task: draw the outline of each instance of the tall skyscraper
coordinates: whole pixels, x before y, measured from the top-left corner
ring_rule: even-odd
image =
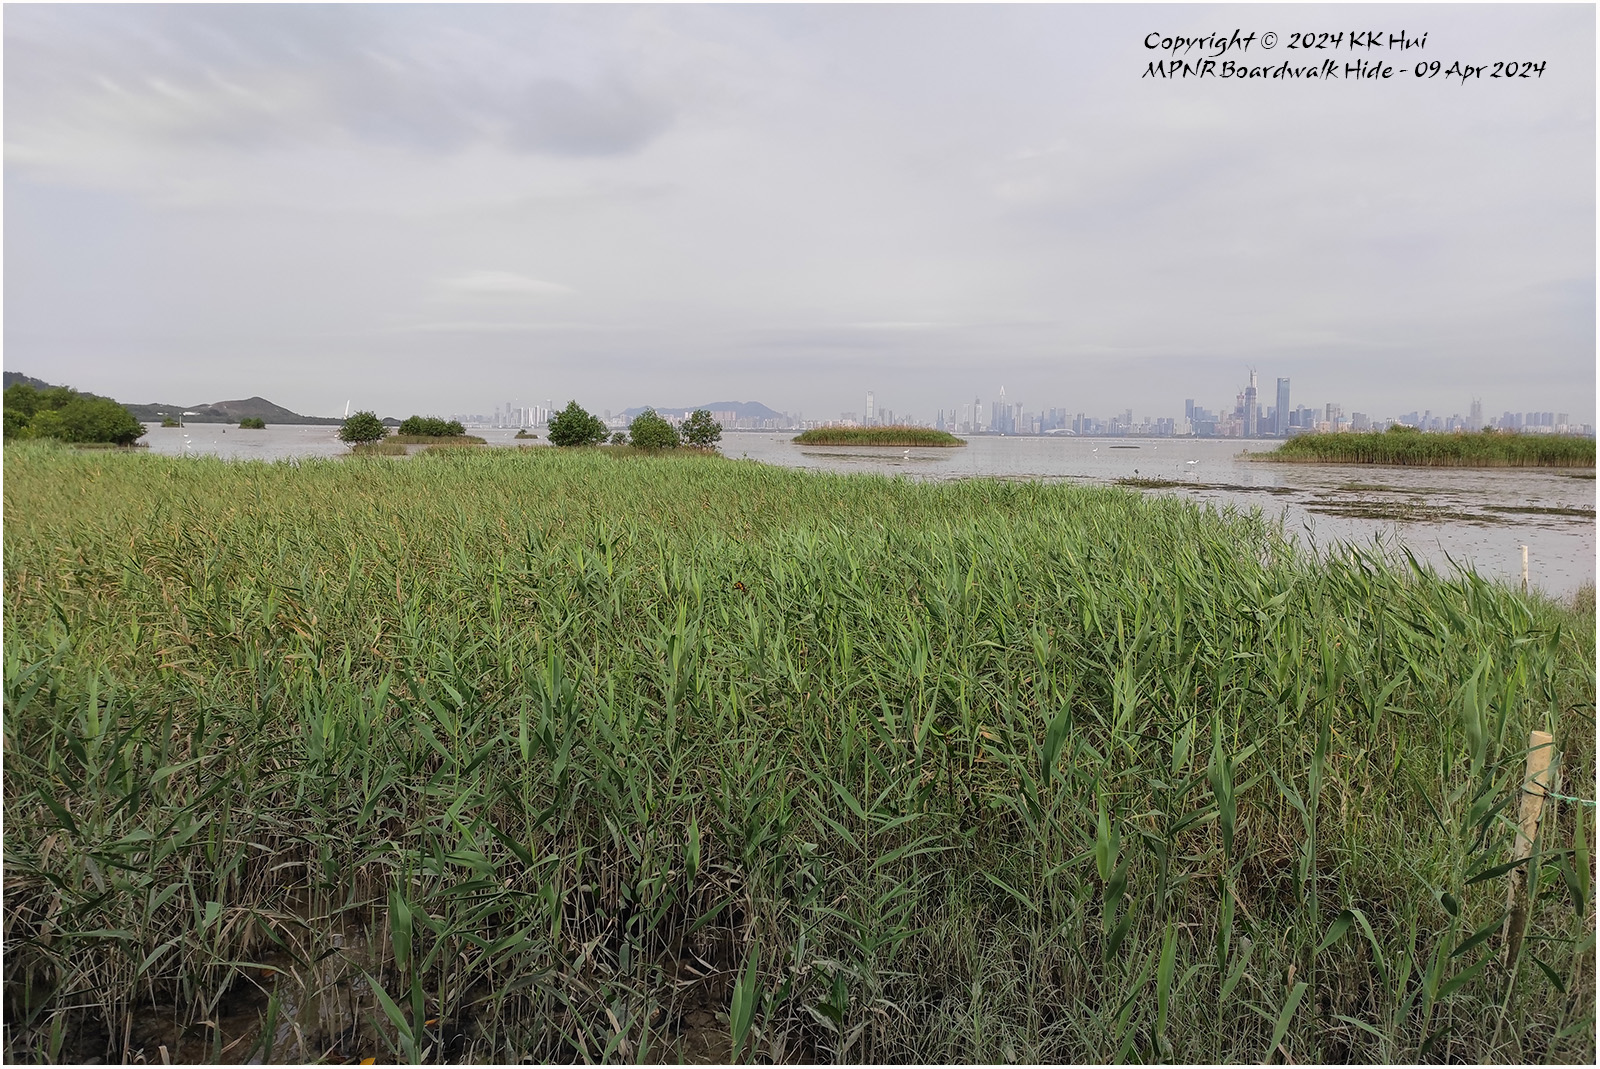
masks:
[[[1273,433],[1280,437],[1287,433],[1289,425],[1290,378],[1277,378],[1277,395],[1276,410],[1274,420]]]
[[[1005,398],[1005,388],[1001,386],[999,399],[991,403],[990,431],[997,433],[1007,433],[1009,429],[1007,425],[1010,410]]]
[[[1482,430],[1484,426],[1483,408],[1481,399],[1474,398],[1471,404],[1468,425],[1468,430],[1476,432]]]
[[[1256,437],[1258,433],[1257,420],[1257,410],[1258,406],[1257,393],[1257,372],[1252,368],[1250,372],[1250,380],[1244,396],[1244,436],[1249,437]]]
[[[870,425],[875,423],[876,414],[874,393],[871,389],[866,392],[865,411],[865,424]]]

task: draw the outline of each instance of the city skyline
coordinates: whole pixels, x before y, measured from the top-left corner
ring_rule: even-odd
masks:
[[[1447,384],[1517,410],[1560,408],[1595,421],[1595,8],[1581,5],[1363,6],[1362,21],[1429,34],[1420,56],[1482,63],[1511,54],[1539,57],[1540,76],[1521,81],[1228,82],[1147,77],[1150,32],[1349,29],[1349,9],[1298,5],[419,6],[415,5],[16,5],[5,14],[5,365],[135,401],[260,393],[301,412],[405,408],[421,395],[445,411],[479,410],[513,383],[615,409],[637,397],[768,397],[802,411],[863,411],[865,381],[891,410],[927,414],[983,390],[1084,411],[1171,410],[1173,397],[1222,406],[1212,387],[1258,367],[1265,395],[1283,375],[1307,398],[1362,395],[1361,411],[1403,411]]]
[[[1130,433],[1161,436],[1280,438],[1311,431],[1337,432],[1382,429],[1394,422],[1440,433],[1489,429],[1594,435],[1594,424],[1562,408],[1502,409],[1498,415],[1477,396],[1466,405],[1436,409],[1421,403],[1404,412],[1363,411],[1341,400],[1322,400],[1316,404],[1294,403],[1292,377],[1277,377],[1271,406],[1260,400],[1256,369],[1250,369],[1247,385],[1237,391],[1234,408],[1209,409],[1198,398],[1185,398],[1181,417],[1156,409],[1136,413],[1133,407],[1117,407],[1110,416],[1081,406],[1045,404],[1008,398],[1004,384],[988,404],[978,395],[928,414],[880,403],[876,388],[865,389],[861,408],[814,412],[766,405],[765,399],[751,398],[743,404],[759,404],[780,415],[779,419],[742,418],[734,411],[717,410],[724,402],[648,406],[673,419],[685,418],[692,409],[709,406],[714,419],[727,426],[751,429],[786,429],[841,424],[882,425],[910,423],[963,433],[1041,434],[1064,433],[1113,436]],[[487,426],[541,426],[563,403],[547,398],[542,405],[509,400],[494,407],[492,414],[452,413],[450,417]],[[647,406],[636,403],[625,409],[599,408],[572,397],[611,427],[625,427],[630,413]]]

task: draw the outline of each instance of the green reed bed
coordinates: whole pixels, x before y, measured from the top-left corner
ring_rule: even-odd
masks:
[[[816,428],[804,431],[792,440],[800,445],[853,445],[911,447],[957,447],[966,445],[965,441],[944,431],[923,427],[898,426]]]
[[[1305,434],[1289,440],[1271,452],[1251,454],[1251,459],[1262,461],[1452,467],[1530,467],[1593,468],[1595,464],[1595,442],[1593,438],[1492,432],[1444,434],[1392,429],[1386,432]]]
[[[1593,810],[1560,800],[1547,806],[1528,939],[1509,968],[1500,962],[1504,876],[1529,728],[1554,732],[1565,795],[1588,797],[1594,776],[1594,617],[1464,575],[1449,577],[1355,550],[1312,559],[1263,519],[1117,490],[976,481],[936,484],[796,472],[713,458],[630,458],[544,449],[261,464],[12,446],[5,457],[5,1049],[10,1059],[219,1057],[651,1061],[690,1054],[819,1061],[1593,1061],[1595,1057]]]

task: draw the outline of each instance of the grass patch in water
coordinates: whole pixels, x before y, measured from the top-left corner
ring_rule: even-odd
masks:
[[[394,434],[383,440],[407,445],[444,445],[449,446],[486,444],[486,438],[464,434],[452,435]]]
[[[817,428],[805,431],[793,438],[794,442],[801,445],[846,445],[900,447],[958,447],[967,445],[965,441],[944,431],[914,426],[884,426],[880,427],[836,428]]]
[[[1443,434],[1418,432],[1408,428],[1396,427],[1384,432],[1313,433],[1292,438],[1273,451],[1246,454],[1257,461],[1440,467],[1527,467],[1594,468],[1595,464],[1595,441],[1589,438],[1492,432]]]
[[[1551,515],[1581,517],[1593,519],[1596,514],[1594,509],[1585,509],[1549,506],[1512,506],[1484,505],[1485,510],[1494,512],[1536,515]]]
[[[1395,487],[1382,484],[1346,483],[1333,488],[1333,492],[1374,492],[1407,493],[1416,494],[1422,492],[1418,489]]]
[[[1161,477],[1149,477],[1133,476],[1119,478],[1114,481],[1116,485],[1140,488],[1162,488],[1198,485],[1189,482]]]

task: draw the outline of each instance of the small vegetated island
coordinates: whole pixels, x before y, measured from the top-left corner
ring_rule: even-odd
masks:
[[[446,420],[439,417],[413,415],[401,422],[392,440],[401,444],[440,445],[476,445],[485,444],[486,439],[466,434],[463,424],[456,420]]]
[[[1520,467],[1595,468],[1595,440],[1588,438],[1507,433],[1491,430],[1474,433],[1438,434],[1397,425],[1383,432],[1305,434],[1289,440],[1274,451],[1251,454],[1251,459],[1269,462],[1480,468]]]
[[[629,450],[653,455],[687,446],[702,452],[712,452],[721,438],[722,429],[707,409],[697,409],[679,426],[662,416],[652,407],[647,407],[631,421],[627,431],[608,432],[603,421],[585,410],[574,399],[562,410],[553,415],[548,426],[548,439],[553,446],[565,448],[610,444],[612,456],[626,455]]]
[[[873,427],[840,427],[816,428],[805,431],[793,439],[797,445],[839,445],[905,447],[961,447],[967,444],[964,440],[941,430],[914,426],[897,425]]]
[[[408,445],[422,445],[430,448],[483,445],[486,439],[465,434],[465,429],[459,421],[413,415],[402,421],[396,433],[391,436],[387,428],[372,411],[361,411],[347,417],[338,432],[339,439],[350,444],[354,453],[366,455],[406,455]]]
[[[238,425],[239,429],[266,429],[267,425],[264,419],[260,417],[247,417],[240,418]]]

